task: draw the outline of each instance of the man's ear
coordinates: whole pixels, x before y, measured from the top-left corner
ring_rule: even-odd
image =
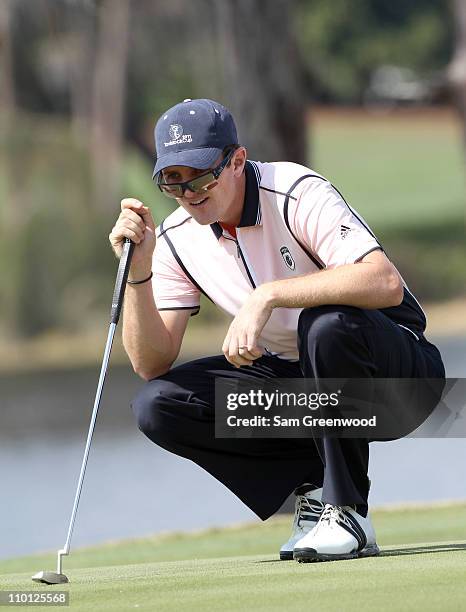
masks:
[[[245,147],[239,147],[235,153],[233,163],[234,171],[235,175],[239,176],[242,172],[244,168],[246,162],[247,156],[247,151]]]

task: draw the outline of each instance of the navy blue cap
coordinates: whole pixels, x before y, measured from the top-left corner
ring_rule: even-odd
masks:
[[[187,99],[166,111],[160,118],[155,127],[154,134],[157,160],[154,168],[153,177],[160,171],[169,166],[179,165],[192,167],[198,169],[206,169],[212,166],[222,153],[224,148],[229,145],[238,144],[237,132],[233,118],[229,111],[219,103],[208,99]]]

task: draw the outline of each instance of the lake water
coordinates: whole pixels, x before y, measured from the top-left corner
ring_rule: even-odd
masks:
[[[259,519],[228,490],[192,462],[177,457],[153,445],[136,428],[128,403],[141,383],[128,367],[110,367],[94,436],[71,548],[114,539],[142,536],[170,530],[190,530]],[[61,548],[65,542],[98,376],[97,369],[82,369],[78,371],[49,372],[0,377],[1,400],[0,433],[0,480],[2,495],[0,507],[0,559],[41,551]],[[466,480],[463,472],[466,461],[466,439],[405,439],[396,442],[372,444],[370,472],[372,483],[370,501],[372,505],[413,501],[433,501],[445,499],[466,499]],[[448,377],[466,377],[466,338],[449,338],[437,342],[445,360]]]

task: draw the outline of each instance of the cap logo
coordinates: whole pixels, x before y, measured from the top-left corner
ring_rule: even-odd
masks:
[[[168,142],[164,142],[164,146],[166,147],[184,143],[192,143],[192,134],[183,134],[183,127],[179,124],[171,124],[168,131],[170,139]]]
[[[178,140],[183,134],[183,129],[181,125],[177,124],[171,124],[169,130],[169,135],[172,141],[173,140]]]

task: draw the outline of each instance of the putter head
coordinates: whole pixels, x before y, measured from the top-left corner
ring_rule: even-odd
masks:
[[[66,575],[48,571],[41,571],[32,576],[32,580],[39,583],[47,584],[51,585],[52,584],[59,584],[68,583],[69,581]]]

